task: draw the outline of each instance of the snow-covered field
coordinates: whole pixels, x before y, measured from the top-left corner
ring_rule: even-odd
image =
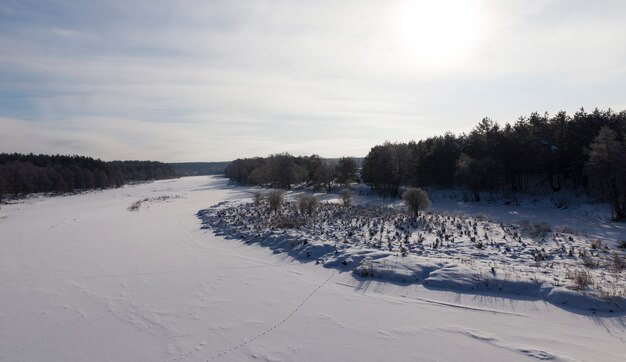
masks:
[[[438,361],[530,360],[539,359],[603,361],[622,361],[626,355],[626,317],[623,312],[607,314],[577,311],[573,312],[540,299],[479,293],[460,293],[426,288],[420,284],[396,284],[356,277],[350,271],[297,261],[288,253],[273,253],[272,249],[214,235],[211,230],[203,229],[195,213],[223,201],[237,201],[251,197],[247,189],[228,186],[221,178],[193,177],[66,197],[36,198],[0,208],[0,361],[147,361],[196,360],[401,361],[429,360]],[[576,219],[562,217],[560,224],[576,223]],[[450,204],[435,202],[434,207],[450,208]]]

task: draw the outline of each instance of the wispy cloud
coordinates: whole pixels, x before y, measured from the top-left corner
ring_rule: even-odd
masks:
[[[95,2],[67,0],[46,2],[6,1],[0,5],[0,151],[79,153],[108,159],[219,160],[284,151],[335,156],[345,154],[362,155],[380,141],[416,139],[443,132],[467,130],[485,115],[500,121],[510,121],[531,111],[573,111],[581,107],[626,108],[626,46],[620,36],[625,33],[626,4],[620,1],[448,1],[433,7],[430,2],[396,1],[263,1]]]

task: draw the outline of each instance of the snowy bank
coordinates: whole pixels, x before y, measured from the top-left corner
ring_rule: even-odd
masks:
[[[424,213],[416,220],[395,208],[380,206],[357,206],[345,208],[335,203],[322,203],[317,211],[311,216],[300,213],[295,201],[287,201],[277,213],[270,213],[265,205],[237,201],[221,203],[198,212],[205,228],[210,228],[218,235],[258,244],[271,249],[276,253],[287,253],[296,259],[354,273],[358,278],[372,278],[401,284],[420,283],[429,288],[468,293],[486,293],[544,300],[567,309],[612,312],[625,310],[624,252],[617,248],[609,248],[613,244],[590,239],[586,236],[554,231],[544,224],[519,225],[495,223],[480,217]]]

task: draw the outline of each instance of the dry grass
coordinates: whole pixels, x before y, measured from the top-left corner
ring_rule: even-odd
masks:
[[[253,202],[255,206],[259,206],[262,202],[264,197],[262,193],[258,192],[254,192],[253,195]]]
[[[292,217],[279,217],[271,221],[271,226],[275,228],[282,229],[294,229],[300,227],[304,225],[304,221],[298,218]]]
[[[139,211],[140,208],[143,202],[147,202],[149,200],[148,198],[144,198],[136,201],[133,203],[128,207],[128,211],[134,212],[132,211]]]
[[[591,242],[591,248],[594,249],[601,249],[603,248],[603,244],[602,240],[598,239],[596,239]]]
[[[582,258],[582,265],[588,268],[595,268],[599,266],[599,263],[593,259],[589,256],[588,255],[584,255]]]
[[[170,196],[168,195],[163,195],[161,196],[148,198],[144,198],[136,201],[131,204],[127,209],[132,212],[139,211],[139,210],[144,203],[164,201],[172,199],[179,199],[182,197],[179,195]]]
[[[579,290],[584,290],[594,283],[593,282],[591,275],[587,270],[583,269],[579,269],[570,273],[566,276],[573,281],[574,285],[574,289]]]
[[[544,221],[537,222],[532,225],[529,220],[524,220],[520,223],[521,231],[522,233],[532,238],[544,238],[547,234],[551,232],[551,228],[550,224]]]
[[[559,225],[554,228],[555,233],[556,232],[565,234],[578,235],[576,236],[584,234],[579,230],[571,226],[567,225]]]
[[[619,273],[623,270],[626,269],[626,257],[615,252],[613,252],[611,258],[609,262],[608,268],[611,272],[615,273]]]

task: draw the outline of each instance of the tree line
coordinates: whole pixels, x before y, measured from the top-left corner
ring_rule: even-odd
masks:
[[[571,116],[562,111],[552,116],[535,113],[502,126],[486,117],[468,133],[457,135],[450,133],[416,142],[400,143],[386,143],[373,147],[363,161],[362,176],[363,181],[383,194],[397,196],[402,186],[445,188],[459,186],[468,189],[476,202],[487,195],[491,198],[497,198],[505,193],[556,192],[563,190],[579,190],[611,202],[614,219],[626,220],[626,111],[619,112],[595,110],[589,114],[582,109]]]
[[[496,199],[506,194],[537,192],[546,193],[568,190],[580,191],[609,202],[612,207],[614,219],[626,220],[626,111],[598,110],[589,113],[582,109],[572,115],[562,112],[553,115],[533,113],[514,122],[501,125],[486,117],[468,133],[456,135],[451,133],[406,143],[386,143],[374,146],[363,160],[359,179],[381,194],[396,197],[407,187],[436,188],[463,187],[476,202],[485,197]],[[263,158],[238,159],[230,163],[225,174],[232,180],[242,184],[259,185],[289,189],[294,183],[329,189],[335,184],[357,179],[354,163],[349,165],[331,164],[315,155],[294,157],[288,154],[278,154]]]
[[[212,175],[223,175],[227,166],[230,162],[180,162],[178,163],[168,163],[173,167],[177,174],[177,175],[182,177],[189,176]]]
[[[107,162],[89,157],[77,156],[7,153],[0,153],[0,200],[7,195],[22,196],[31,193],[63,193],[78,190],[100,189],[112,187],[119,187],[129,182],[153,180],[176,177],[176,173],[172,167],[164,163],[152,161],[117,161]]]
[[[289,189],[294,185],[301,185],[318,189],[325,189],[329,191],[337,184],[347,184],[357,180],[358,165],[356,159],[349,157],[344,157],[334,160],[322,159],[319,155],[303,156],[294,156],[287,153],[282,153],[263,157],[236,159],[227,166],[225,173],[229,179],[240,184],[255,185],[285,189]]]

